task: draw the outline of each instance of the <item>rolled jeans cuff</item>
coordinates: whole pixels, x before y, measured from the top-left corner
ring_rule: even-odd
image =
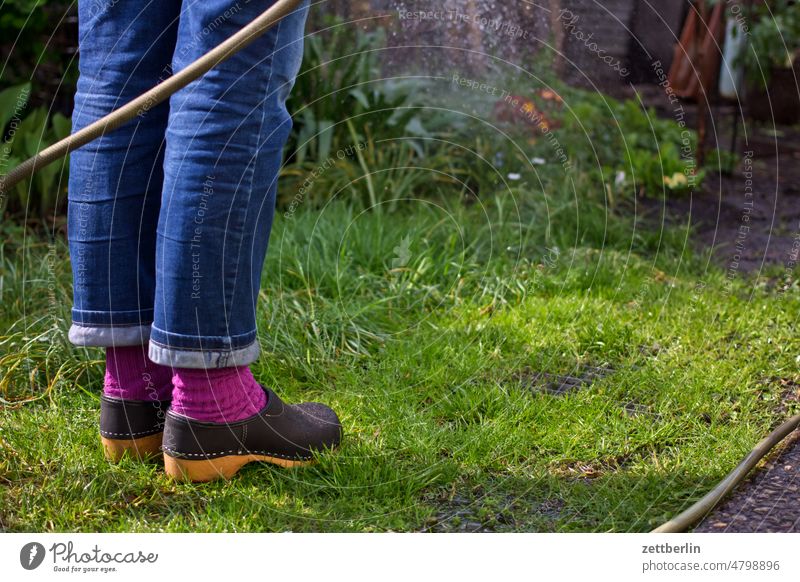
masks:
[[[168,333],[153,328],[151,324],[119,324],[83,323],[73,322],[68,335],[70,342],[75,345],[87,347],[112,347],[139,346],[149,342],[149,358],[156,364],[173,367],[204,369],[213,369],[248,365],[259,359],[260,347],[255,331],[237,337],[210,337],[186,336]]]
[[[149,357],[154,363],[175,368],[214,369],[249,365],[259,359],[260,347],[255,330],[249,333],[232,337],[211,337],[189,336],[165,332],[152,326],[149,345]]]
[[[89,347],[115,347],[141,345],[147,342],[150,336],[153,316],[153,308],[123,311],[95,311],[72,308],[72,325],[68,334],[69,341],[75,345]]]
[[[93,347],[110,347],[139,346],[144,344],[149,340],[151,325],[125,325],[103,326],[94,324],[84,325],[73,323],[69,329],[68,338],[71,343],[78,346]]]

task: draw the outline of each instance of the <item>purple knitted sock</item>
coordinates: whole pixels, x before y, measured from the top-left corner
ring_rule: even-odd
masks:
[[[266,394],[253,376],[248,366],[214,369],[196,369],[176,368],[172,379],[173,385],[172,411],[196,420],[221,423],[234,422],[253,416],[263,409],[267,402]]]
[[[143,401],[162,401],[170,399],[172,388],[170,368],[153,363],[147,356],[147,345],[137,346],[110,347],[106,349],[106,368],[104,384],[104,394],[111,397]]]

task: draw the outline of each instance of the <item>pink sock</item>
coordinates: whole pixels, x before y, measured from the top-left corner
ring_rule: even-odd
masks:
[[[106,368],[104,384],[104,395],[112,397],[143,401],[164,401],[170,399],[172,389],[170,368],[153,363],[147,356],[147,345],[137,346],[111,347],[106,349]]]
[[[253,377],[248,366],[214,369],[196,369],[176,368],[172,379],[173,385],[172,411],[196,420],[221,423],[238,421],[253,416],[263,409],[267,401],[266,393]]]

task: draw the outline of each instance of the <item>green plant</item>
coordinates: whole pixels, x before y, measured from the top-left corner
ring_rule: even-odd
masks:
[[[748,46],[739,55],[738,62],[744,65],[746,76],[750,82],[759,86],[768,86],[773,68],[792,68],[800,52],[800,4],[795,0],[774,0],[769,2],[757,2],[747,13],[749,25],[747,33]]]
[[[339,18],[330,17],[326,28],[306,39],[304,62],[288,105],[294,116],[294,129],[287,147],[287,163],[282,172],[282,195],[279,203],[292,209],[300,202],[318,204],[334,196],[347,198],[353,202],[376,208],[379,201],[406,197],[425,180],[422,172],[407,171],[426,155],[424,147],[415,137],[427,134],[418,117],[418,108],[414,107],[410,98],[418,83],[383,78],[377,57],[385,43],[384,30],[365,32],[359,29],[355,32]],[[391,210],[397,206],[395,202],[388,205]]]
[[[730,174],[733,172],[740,160],[740,159],[737,153],[726,150],[714,149],[709,153],[705,166],[711,171],[718,171],[724,174]]]
[[[0,150],[0,175],[6,174],[20,163],[55,142],[69,135],[71,125],[70,120],[60,113],[49,116],[48,110],[43,107],[36,108],[23,116],[30,92],[30,83],[13,87],[0,92],[0,131],[4,138]],[[63,202],[67,181],[68,157],[38,170],[31,179],[24,180],[15,186],[8,197],[0,201],[0,211],[23,212],[27,215],[35,215],[40,217],[51,216],[60,210]]]
[[[385,33],[381,28],[368,33],[359,29],[354,33],[351,26],[336,18],[329,18],[329,27],[306,38],[304,62],[288,105],[294,116],[295,130],[288,147],[290,162],[300,164],[310,161],[324,161],[330,154],[355,143],[350,142],[352,134],[344,120],[352,120],[354,124],[376,139],[403,136],[416,111],[408,106],[410,95],[416,85],[382,77],[377,56],[385,43]]]
[[[75,20],[76,4],[59,0],[5,0],[0,11],[0,49],[4,55],[3,71],[0,80],[0,89],[33,79],[38,91],[45,84],[49,94],[54,90],[63,90],[65,96],[70,93],[77,78],[77,65],[73,50],[77,45]],[[46,97],[52,99],[52,93]]]
[[[579,96],[572,95],[573,104],[570,115],[564,115],[564,125],[568,135],[565,139],[570,145],[570,152],[581,164],[583,170],[595,174],[594,166],[602,166],[604,184],[614,180],[617,189],[624,191],[632,189],[637,193],[653,196],[666,190],[673,192],[686,192],[700,186],[705,175],[704,170],[697,168],[694,160],[697,144],[697,133],[675,120],[660,118],[654,110],[644,108],[639,101],[629,100],[622,102],[610,98],[586,93]],[[579,141],[584,134],[590,135],[591,144],[582,145]]]
[[[24,79],[29,71],[31,62],[36,62],[45,49],[45,45],[41,41],[41,35],[48,29],[48,21],[43,6],[48,3],[43,0],[8,0],[3,3],[0,13],[0,37],[4,46],[8,41],[14,44],[9,48],[10,66],[4,70],[2,82],[3,86]]]

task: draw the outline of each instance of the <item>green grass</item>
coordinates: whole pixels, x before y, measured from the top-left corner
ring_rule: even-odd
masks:
[[[260,303],[260,333],[264,352],[253,371],[289,401],[312,399],[328,402],[341,414],[346,434],[344,446],[309,469],[290,471],[252,464],[231,481],[195,486],[170,482],[157,464],[106,463],[98,444],[97,417],[102,374],[101,351],[72,348],[65,340],[70,301],[69,267],[65,244],[9,229],[2,249],[0,375],[4,405],[0,414],[0,528],[7,531],[320,531],[455,530],[476,523],[498,531],[647,531],[697,500],[782,418],[780,379],[797,382],[798,341],[793,329],[800,302],[795,291],[780,298],[765,279],[726,280],[725,273],[683,250],[687,233],[606,214],[601,206],[570,207],[569,192],[544,204],[536,196],[500,197],[466,207],[461,202],[427,201],[405,202],[394,212],[359,212],[337,202],[315,211],[303,207],[275,224]],[[553,396],[522,382],[531,372],[572,373],[585,365],[611,367],[614,372],[566,396]]]

